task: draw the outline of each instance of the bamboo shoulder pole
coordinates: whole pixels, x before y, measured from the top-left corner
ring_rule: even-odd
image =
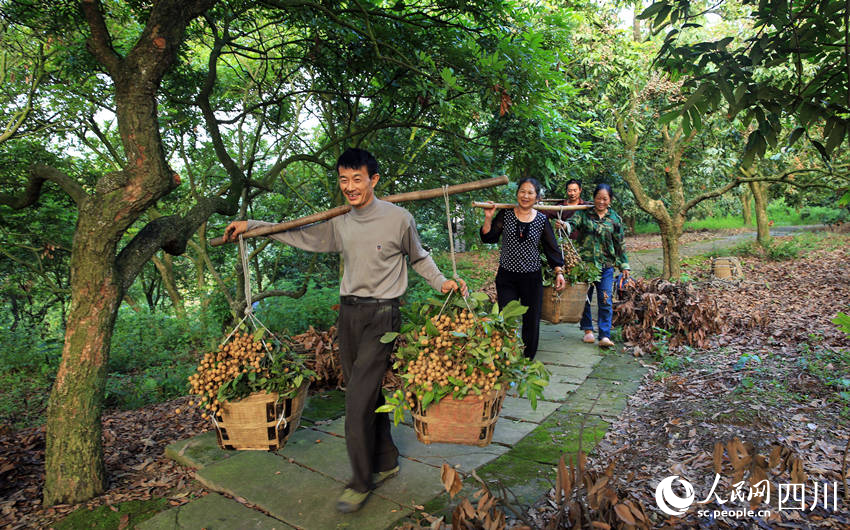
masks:
[[[589,204],[569,205],[550,205],[536,204],[532,207],[539,211],[560,211],[583,210],[591,208],[594,206]],[[502,203],[491,203],[474,201],[471,205],[472,207],[483,208],[495,207],[497,209],[511,209],[517,206],[516,204]]]
[[[334,208],[278,224],[260,227],[241,234],[243,238],[263,236],[284,231],[325,220],[347,213],[352,208],[348,205],[342,205]],[[503,185],[508,183],[508,176],[502,176],[449,186],[444,189],[450,195]],[[444,188],[435,188],[433,189],[415,191],[392,195],[380,199],[385,201],[395,203],[429,199],[443,196]],[[209,240],[209,244],[214,247],[224,244],[223,237],[217,237]]]

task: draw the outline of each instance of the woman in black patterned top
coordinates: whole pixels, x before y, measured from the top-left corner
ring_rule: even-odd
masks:
[[[495,280],[499,307],[503,307],[512,300],[518,300],[529,309],[523,316],[522,337],[525,346],[524,355],[533,359],[537,350],[543,291],[540,258],[540,247],[542,243],[544,253],[550,266],[554,268],[556,275],[555,289],[559,291],[565,287],[563,272],[564,261],[550,223],[546,216],[532,208],[539,198],[540,184],[535,178],[520,179],[517,194],[517,206],[510,210],[500,210],[494,217],[495,207],[485,208],[485,222],[479,233],[483,243],[497,243],[502,238],[499,268]]]

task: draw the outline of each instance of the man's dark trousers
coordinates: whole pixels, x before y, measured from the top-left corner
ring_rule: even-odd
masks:
[[[397,300],[378,301],[353,297],[341,297],[338,327],[339,350],[346,387],[346,411],[345,432],[347,449],[352,470],[352,479],[348,486],[358,492],[365,492],[372,489],[371,474],[394,468],[398,462],[398,451],[392,440],[390,419],[387,413],[374,413],[377,408],[385,403],[381,388],[382,379],[388,367],[393,344],[382,344],[379,339],[387,332],[400,330],[401,318]]]

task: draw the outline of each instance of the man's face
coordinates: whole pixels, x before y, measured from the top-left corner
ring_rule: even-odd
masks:
[[[579,185],[574,183],[572,183],[567,186],[566,192],[567,190],[567,199],[570,204],[574,204],[578,203],[579,199],[580,199],[581,189]]]
[[[338,168],[339,182],[340,189],[345,196],[349,204],[354,208],[360,208],[370,203],[374,196],[374,187],[377,183],[379,178],[378,174],[372,175],[372,178],[369,177],[366,165],[356,169],[342,167]]]

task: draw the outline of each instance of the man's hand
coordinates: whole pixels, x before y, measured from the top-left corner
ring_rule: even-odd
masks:
[[[468,288],[466,282],[462,279],[457,279],[460,284],[459,288],[458,283],[453,280],[447,280],[442,284],[441,288],[441,292],[445,294],[450,292],[456,290],[460,289],[462,296],[466,297],[468,294]]]
[[[555,290],[558,291],[562,291],[566,286],[566,282],[563,275],[563,274],[558,273],[556,277],[555,284]]]
[[[226,242],[231,241],[236,241],[239,235],[247,231],[247,221],[234,221],[229,224],[225,229],[223,236],[223,240]]]

